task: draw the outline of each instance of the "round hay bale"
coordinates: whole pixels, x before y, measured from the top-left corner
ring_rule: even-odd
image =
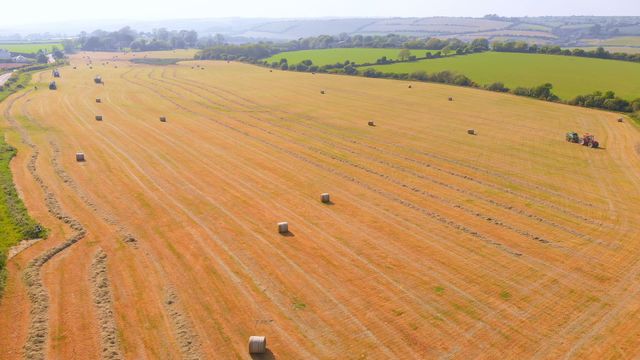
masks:
[[[449,101],[453,101],[453,97],[449,97],[448,100]]]
[[[85,157],[84,153],[80,152],[77,152],[76,155],[76,161],[79,162],[83,162],[85,161]]]
[[[101,103],[101,99],[100,98],[96,98],[95,102],[96,100],[96,103]]]
[[[103,120],[103,116],[101,115],[96,115],[95,118],[97,121],[101,121]]]
[[[166,122],[167,121],[165,116],[161,116],[160,119],[161,122]]]
[[[249,352],[251,354],[262,354],[266,352],[267,343],[266,341],[266,337],[264,336],[250,336],[248,344]]]
[[[322,89],[320,93],[324,95],[325,93],[324,89],[323,91]]]
[[[278,225],[278,232],[281,234],[286,234],[289,232],[288,227],[288,222],[279,222]]]
[[[467,133],[471,135],[476,135],[476,131],[473,129],[469,129],[468,128]]]
[[[321,194],[321,202],[326,204],[329,203],[330,203],[330,194],[328,193],[325,193]]]

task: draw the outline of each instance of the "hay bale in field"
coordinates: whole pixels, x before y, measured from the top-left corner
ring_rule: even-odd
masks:
[[[101,99],[100,98],[96,98],[95,102],[96,100],[96,103],[101,103]]]
[[[321,196],[321,202],[326,204],[330,203],[330,194],[328,193],[322,193]]]
[[[289,232],[288,227],[288,222],[279,222],[278,225],[278,232],[281,234],[286,234]]]
[[[449,101],[453,101],[453,97],[449,97],[448,100]]]
[[[412,85],[408,85],[408,88],[411,89],[412,87]]]
[[[324,89],[323,91],[322,89],[320,93],[324,95],[325,93]]]
[[[619,118],[617,121],[620,123],[624,122],[624,119],[623,118]]]
[[[262,354],[266,352],[267,343],[266,342],[266,337],[264,336],[250,336],[248,344],[249,352],[251,354]]]
[[[368,126],[376,127],[374,126],[376,126],[374,121],[368,121]]]
[[[96,115],[95,118],[97,121],[102,121],[103,119],[102,115]]]
[[[166,122],[167,121],[165,116],[162,116],[159,118],[161,122]]]
[[[76,155],[76,161],[79,162],[84,162],[85,160],[85,154],[81,152],[77,152]]]
[[[471,135],[476,135],[476,131],[473,129],[469,129],[468,128],[467,133]]]

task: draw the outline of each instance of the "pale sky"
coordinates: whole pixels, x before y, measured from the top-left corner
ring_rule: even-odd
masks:
[[[245,17],[265,17],[278,18],[301,17],[387,17],[391,16],[406,17],[450,16],[482,16],[489,13],[496,13],[503,16],[578,15],[630,15],[640,16],[640,0],[445,0],[432,1],[418,0],[326,0],[316,1],[294,0],[170,0],[113,0],[99,1],[77,0],[1,0],[0,5],[0,28],[6,29],[12,25],[56,22],[72,20],[110,19],[115,20],[148,20],[192,18]]]

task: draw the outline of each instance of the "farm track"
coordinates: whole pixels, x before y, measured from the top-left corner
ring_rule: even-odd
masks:
[[[628,168],[639,164],[625,149],[638,141],[637,134],[604,122],[608,114],[516,99],[520,106],[530,106],[531,118],[575,118],[601,136],[608,149],[596,152],[554,141],[545,135],[513,157],[509,145],[543,126],[535,122],[506,122],[520,109],[508,108],[511,98],[464,89],[418,84],[411,93],[393,88],[394,82],[277,72],[236,64],[202,63],[207,70],[190,70],[190,64],[162,67],[133,65],[101,66],[96,61],[93,71],[64,69],[59,92],[33,92],[17,101],[12,113],[23,115],[20,132],[32,136],[38,149],[45,182],[92,235],[47,267],[44,285],[51,295],[51,330],[43,350],[50,355],[71,354],[81,332],[61,311],[74,314],[84,301],[98,328],[102,311],[93,304],[93,297],[63,297],[75,288],[59,286],[55,272],[76,271],[91,280],[91,258],[104,265],[113,317],[106,322],[117,325],[117,355],[126,358],[245,358],[247,335],[266,334],[275,358],[429,358],[608,357],[622,349],[626,355],[638,353],[632,339],[640,330],[631,320],[640,312],[634,280],[639,271],[634,256],[640,249],[634,229],[639,219],[628,211],[640,193],[637,176]],[[455,137],[473,109],[482,107],[486,113],[472,123],[501,118],[500,122],[479,124],[483,137]],[[398,123],[368,129],[359,119],[376,118],[395,117]],[[106,336],[98,331],[93,339],[96,355],[103,352],[101,341],[112,344],[114,326]],[[579,166],[609,173],[599,180],[574,171]],[[288,237],[275,234],[276,221],[289,221],[292,232]],[[433,105],[455,91],[456,109]],[[88,155],[87,163],[73,163],[72,154],[80,149]],[[562,175],[574,170],[573,186],[564,191]],[[19,261],[36,255],[44,241],[18,256]],[[98,70],[108,82],[98,87],[89,80]],[[335,204],[321,204],[316,196],[328,190]],[[450,125],[436,122],[442,115],[452,119]],[[82,256],[90,257],[82,265],[70,266]],[[319,88],[328,89],[328,96],[317,95]],[[104,121],[94,121],[94,114],[104,115]],[[563,125],[550,125],[562,134]]]

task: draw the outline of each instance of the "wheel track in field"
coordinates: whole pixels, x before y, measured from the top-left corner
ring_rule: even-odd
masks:
[[[567,195],[567,194],[553,190],[543,186],[526,181],[521,179],[513,178],[507,175],[469,164],[464,163],[463,161],[451,159],[434,153],[415,150],[412,152],[465,168],[507,181],[509,183],[520,184],[527,188],[532,188],[548,194],[558,198],[562,198],[570,202],[579,204],[593,208],[594,204]],[[230,91],[209,84],[205,87],[202,83],[190,79],[188,85],[202,90],[240,106],[247,106],[232,98],[237,98],[248,103],[253,106],[264,108],[264,106]],[[274,110],[269,108],[268,112],[277,112],[292,116],[299,120],[315,121],[314,119],[302,114],[294,114],[281,109]],[[537,198],[515,192],[510,189],[499,186],[500,185],[490,184],[501,189],[501,191],[509,193],[515,196],[527,196],[526,200],[537,202],[544,201]],[[354,140],[349,138],[343,137],[347,142],[359,143],[364,146],[370,147],[387,154],[389,150],[383,150],[371,145]],[[561,208],[554,204],[545,201],[544,206],[547,207],[557,207],[566,211],[566,209]],[[394,147],[400,147],[396,144],[377,140],[386,145]],[[230,95],[225,97],[218,93],[214,93],[212,89]],[[467,175],[458,174],[464,179],[470,180]],[[303,126],[299,121],[294,124]],[[341,136],[332,133],[331,136]],[[571,211],[567,215],[574,215]],[[174,81],[180,81],[176,77]],[[166,76],[162,76],[166,79],[169,80]]]
[[[467,191],[425,175],[416,173],[403,167],[388,163],[366,155],[360,154],[371,161],[387,166],[391,166],[400,171],[447,188],[466,195],[471,196],[521,216],[541,222],[575,236],[582,238],[591,242],[601,242],[601,240],[595,239],[574,229],[558,224],[545,218],[497,201],[483,197],[472,192]],[[339,137],[349,143],[362,145],[375,150],[380,153],[413,162],[423,167],[431,169],[467,180],[473,181],[481,185],[490,187],[503,192],[508,193],[514,196],[523,197],[527,200],[539,203],[541,201],[523,194],[516,193],[509,189],[503,188],[493,184],[488,184],[465,175],[443,169],[430,164],[425,164],[420,161],[398,155],[371,145],[318,129],[306,124],[297,123],[295,124],[306,128],[312,131],[322,133],[333,139]],[[328,141],[320,139],[316,136],[312,136],[282,125],[278,125],[271,121],[266,120],[268,124],[275,127],[298,134],[335,147],[337,145],[335,141]],[[544,206],[548,206],[573,217],[578,217],[581,221],[590,223],[598,226],[602,226],[602,224],[569,211],[549,203],[545,203]],[[544,242],[548,241],[532,234],[525,230],[519,229],[511,229],[531,239]],[[184,90],[188,91],[206,100],[208,99],[184,87],[180,87]],[[357,154],[359,154],[352,150],[347,147],[341,146],[342,150]],[[252,118],[263,123],[265,120],[255,116],[249,115]],[[488,216],[477,213],[473,216],[479,216],[486,220]],[[209,93],[213,94],[213,92],[205,88],[200,88]],[[498,225],[499,219],[487,220],[492,221]],[[463,210],[469,213],[474,213],[465,208]],[[177,80],[173,81],[184,84]]]
[[[349,175],[338,172],[336,170],[314,162],[295,152],[282,148],[263,139],[257,138],[246,132],[233,127],[227,124],[204,116],[209,120],[213,121],[233,131],[238,132],[247,137],[255,139],[270,147],[273,147],[315,167],[319,168],[325,172],[332,173],[350,182],[354,182],[362,187],[409,208],[421,212],[420,208],[413,204],[402,199],[395,198],[367,184],[363,183],[357,179]],[[155,88],[142,85],[143,84],[132,82],[139,86],[144,87],[177,106],[179,108],[187,112],[202,116],[190,109],[178,103],[165,95],[158,92]],[[577,279],[575,275],[544,262],[538,259],[532,258],[528,260],[540,265],[553,268],[555,272],[563,274],[565,277],[580,281],[584,281],[584,279]],[[492,239],[487,239],[487,244],[500,248],[507,253],[517,257],[522,255],[509,248],[505,249],[504,245]],[[245,125],[250,127],[253,125],[234,118],[235,121],[240,122]],[[482,239],[483,235],[476,232],[474,237]],[[165,90],[175,93],[175,91],[165,88]],[[427,212],[429,210],[421,209]],[[562,281],[561,277],[557,278]],[[455,222],[453,226],[455,229]]]
[[[12,99],[6,108],[4,114],[11,127],[17,130],[20,135],[22,142],[32,150],[32,154],[27,165],[27,169],[44,194],[45,205],[49,213],[58,220],[67,225],[74,231],[73,235],[61,243],[48,249],[29,262],[23,273],[23,278],[26,284],[28,296],[31,302],[31,308],[30,312],[31,320],[26,341],[23,347],[23,358],[38,360],[45,359],[45,347],[49,330],[48,321],[49,297],[42,280],[41,271],[42,267],[55,256],[81,240],[86,236],[86,231],[83,225],[78,221],[65,213],[55,195],[38,173],[37,164],[40,152],[38,148],[32,141],[28,133],[10,113],[16,101],[32,92],[28,91]]]

